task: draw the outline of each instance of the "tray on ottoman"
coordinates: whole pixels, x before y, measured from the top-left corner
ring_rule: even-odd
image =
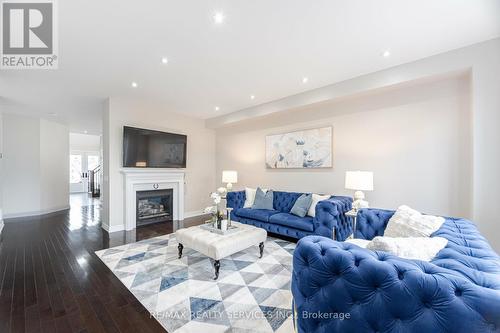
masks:
[[[240,229],[235,225],[228,226],[226,230],[223,230],[215,228],[211,223],[207,223],[200,225],[200,229],[201,228],[208,231],[222,235],[230,234],[238,231]]]

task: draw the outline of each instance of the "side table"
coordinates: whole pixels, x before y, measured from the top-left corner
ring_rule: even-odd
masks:
[[[348,238],[348,239],[352,239],[355,238],[356,226],[357,220],[358,210],[354,209],[352,209],[344,214],[346,216],[352,220],[352,227],[353,231],[352,233]]]

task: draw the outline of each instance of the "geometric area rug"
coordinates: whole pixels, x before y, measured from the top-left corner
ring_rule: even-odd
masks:
[[[165,329],[169,333],[193,332],[212,333],[224,332],[245,333],[253,332],[258,333],[270,332],[283,333],[294,332],[291,307],[292,297],[290,289],[292,269],[292,255],[296,244],[286,241],[269,237],[265,243],[263,258],[259,259],[259,247],[254,246],[221,260],[218,280],[213,280],[214,275],[213,260],[185,246],[182,258],[178,259],[178,243],[174,234],[170,234],[95,252],[98,256]]]

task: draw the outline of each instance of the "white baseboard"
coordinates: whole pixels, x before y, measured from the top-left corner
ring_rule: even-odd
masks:
[[[204,211],[202,210],[198,210],[200,211],[196,211],[186,212],[184,214],[184,219],[198,216],[205,215]]]
[[[119,231],[123,231],[124,229],[124,227],[120,225],[110,226],[106,224],[102,223],[101,226],[101,227],[109,233],[117,232]]]
[[[64,205],[66,206],[57,207],[46,210],[33,211],[18,213],[8,214],[4,214],[3,217],[4,220],[16,218],[31,217],[49,214],[53,213],[70,209],[70,205]]]

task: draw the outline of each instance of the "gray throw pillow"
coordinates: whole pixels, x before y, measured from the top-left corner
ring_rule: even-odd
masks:
[[[273,210],[273,191],[269,190],[265,193],[259,188],[257,188],[254,203],[252,206],[252,209],[264,209]]]
[[[290,213],[300,217],[304,217],[307,213],[312,203],[312,194],[302,194],[296,201],[293,206],[290,212]]]

